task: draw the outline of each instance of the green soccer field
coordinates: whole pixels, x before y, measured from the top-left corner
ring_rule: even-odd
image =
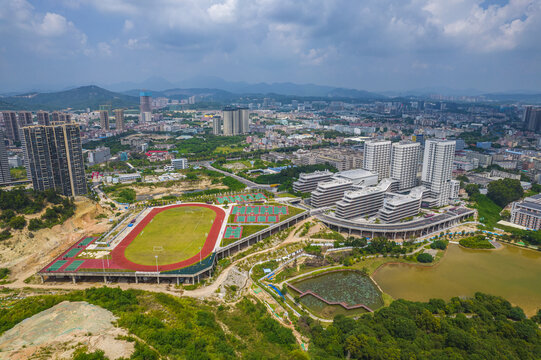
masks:
[[[147,226],[137,236],[125,250],[125,257],[132,262],[143,265],[156,265],[156,260],[155,256],[158,255],[158,265],[165,265],[179,262],[187,259],[197,254],[203,245],[215,219],[216,214],[213,210],[203,207],[192,206],[188,207],[180,207],[169,209],[157,214]]]

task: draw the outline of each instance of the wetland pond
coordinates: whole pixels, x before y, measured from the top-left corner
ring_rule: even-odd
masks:
[[[289,288],[294,296],[310,291],[316,295],[308,294],[301,297],[301,303],[307,307],[320,317],[332,319],[336,314],[355,315],[366,313],[367,309],[359,305],[361,304],[373,310],[383,306],[383,302],[381,294],[377,287],[369,277],[363,275],[357,271],[345,270],[347,271],[332,271],[320,274],[290,284],[300,291]],[[329,304],[322,300],[323,299],[330,303],[343,303],[345,307],[338,304]],[[345,308],[352,307],[352,309]]]
[[[450,244],[443,258],[434,266],[425,266],[402,264],[385,264],[377,270],[373,277],[383,291],[396,299],[401,298],[414,301],[427,301],[432,298],[440,298],[448,301],[451,297],[472,296],[477,292],[500,296],[523,309],[528,316],[534,315],[541,306],[541,252],[525,249],[503,244],[502,250],[473,250]]]

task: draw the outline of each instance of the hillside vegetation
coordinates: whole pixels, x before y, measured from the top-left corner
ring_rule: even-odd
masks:
[[[83,109],[90,108],[94,110],[98,109],[100,104],[111,104],[113,108],[117,108],[136,107],[140,100],[136,97],[113,92],[107,90],[94,85],[90,85],[64,91],[57,92],[25,94],[3,98],[3,109],[34,110],[55,110],[69,108],[76,109]]]
[[[372,315],[363,315],[358,321],[341,315],[335,317],[333,324],[325,329],[309,318],[302,318],[301,325],[312,338],[310,353],[312,359],[447,359],[538,359],[541,352],[541,333],[536,322],[541,322],[541,312],[532,319],[527,319],[521,309],[498,297],[477,293],[474,298],[468,299],[453,298],[447,303],[442,300],[433,299],[426,303],[413,302],[402,300],[394,301],[389,307],[383,308]]]
[[[255,359],[286,358],[299,349],[291,330],[283,327],[268,314],[264,305],[249,296],[232,307],[200,302],[191,298],[179,298],[164,294],[130,290],[126,291],[105,287],[73,292],[65,295],[48,295],[31,297],[18,301],[9,309],[0,309],[0,334],[11,328],[23,320],[63,301],[85,301],[105,308],[118,317],[118,326],[123,327],[142,341],[130,338],[137,343],[131,359],[152,360],[161,358],[176,359],[236,359],[240,358]],[[77,359],[105,359],[103,353],[97,352],[91,355],[78,353]]]

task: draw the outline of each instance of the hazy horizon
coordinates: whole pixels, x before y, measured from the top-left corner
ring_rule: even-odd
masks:
[[[538,39],[541,29],[541,0],[472,0],[452,1],[430,0],[368,0],[359,2],[314,0],[297,4],[274,0],[209,0],[191,1],[159,0],[155,1],[93,0],[52,1],[0,0],[0,62],[1,92],[14,92],[34,89],[53,90],[93,84],[107,88],[122,83],[140,84],[151,78],[161,78],[181,88],[186,79],[217,77],[230,82],[314,84],[378,92],[403,91],[429,88],[493,92],[541,91],[541,43]]]

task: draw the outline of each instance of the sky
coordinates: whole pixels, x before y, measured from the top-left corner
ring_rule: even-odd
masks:
[[[0,92],[34,89],[48,89],[93,84],[105,85],[126,82],[140,82],[151,77],[161,77],[181,87],[183,80],[201,76],[216,76],[230,81],[310,83],[375,91],[432,88],[475,89],[490,92],[522,90],[541,91],[541,0],[220,0],[0,0]]]

